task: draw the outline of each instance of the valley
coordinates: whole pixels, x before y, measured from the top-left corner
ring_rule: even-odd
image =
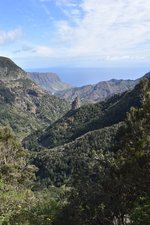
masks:
[[[52,73],[28,73],[18,66],[10,58],[0,57],[0,199],[2,203],[0,207],[0,225],[7,225],[118,225],[143,225],[148,224],[149,219],[150,189],[149,177],[150,167],[149,157],[150,153],[150,72],[136,80],[114,80],[100,82],[95,85],[89,85],[81,87],[74,87],[61,81],[57,75]],[[136,221],[143,221],[137,224]]]
[[[52,123],[60,117],[66,112],[67,112],[70,106],[66,101],[59,98],[51,95],[40,87],[30,79],[28,77],[27,73],[20,68],[13,62],[9,58],[0,57],[0,106],[1,104],[0,111],[0,123],[5,126],[9,126],[13,129],[15,133],[19,134],[20,137],[24,137],[32,131],[36,130],[39,128],[43,128],[47,125]]]

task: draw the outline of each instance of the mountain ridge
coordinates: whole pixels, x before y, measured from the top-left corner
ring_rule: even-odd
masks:
[[[56,73],[48,73],[32,72],[34,73],[29,73],[29,77],[39,85],[46,90],[51,92],[53,94],[61,98],[71,102],[78,96],[81,100],[83,104],[87,102],[95,103],[96,102],[102,101],[118,93],[122,93],[126,91],[132,90],[139,82],[142,78],[137,79],[135,80],[129,79],[123,80],[125,79],[112,79],[105,81],[101,81],[95,84],[92,84],[84,85],[80,87],[72,87],[69,83],[69,85],[61,81],[59,77]],[[149,76],[148,72],[145,76]]]
[[[75,168],[81,169],[77,162],[81,160],[81,165],[84,160],[90,162],[93,157],[96,157],[103,152],[109,152],[110,148],[115,144],[116,138],[119,128],[125,124],[126,118],[130,119],[130,116],[144,104],[150,89],[150,78],[145,78],[132,90],[119,95],[114,96],[104,102],[81,106],[79,109],[69,112],[42,132],[40,130],[37,134],[27,138],[24,143],[33,152],[34,158],[34,163],[39,169],[37,175],[41,181],[48,185],[50,184],[61,185],[65,183],[67,179],[71,179],[71,176]],[[34,141],[35,146],[32,145]]]
[[[11,81],[21,78],[25,78],[27,77],[25,71],[23,71],[23,69],[15,64],[12,60],[6,57],[0,56],[0,80],[7,83],[10,81]],[[10,74],[11,72],[11,76]]]
[[[82,135],[86,134],[88,132],[95,130],[101,129],[107,126],[111,126],[120,122],[124,120],[127,112],[129,111],[131,107],[140,107],[143,96],[145,91],[141,88],[144,82],[146,87],[146,82],[149,83],[149,78],[145,78],[143,81],[136,85],[136,86],[133,90],[125,92],[121,94],[115,95],[111,97],[105,101],[96,103],[95,104],[89,103],[91,104],[86,104],[77,109],[68,111],[64,116],[48,127],[43,131],[39,132],[39,136],[37,134],[35,139],[32,135],[28,137],[25,141],[28,147],[32,149],[32,144],[30,145],[31,139],[33,143],[34,141],[35,146],[41,146],[45,148],[53,148],[64,144],[74,140]]]
[[[58,91],[56,94],[56,95],[65,99],[71,101],[77,96],[79,96],[82,101],[93,102],[95,102],[102,101],[111,96],[118,93],[122,93],[126,91],[132,90],[139,81],[140,80],[124,80],[110,79],[112,80],[98,82],[97,84],[89,85],[84,85],[86,86],[72,88],[64,91]]]
[[[39,85],[44,89],[52,93],[53,94],[54,94],[59,91],[61,90],[65,90],[70,88],[73,87],[69,84],[62,82],[58,75],[54,73],[47,72],[41,73],[43,72],[28,72],[28,74],[29,78],[33,80],[33,81]]]
[[[50,94],[39,86],[29,78],[26,72],[16,65],[13,61],[8,58],[4,57],[0,57],[0,125],[8,125],[18,134],[23,137],[27,135],[32,131],[43,127],[50,124],[56,120],[68,111],[70,105],[64,100]]]

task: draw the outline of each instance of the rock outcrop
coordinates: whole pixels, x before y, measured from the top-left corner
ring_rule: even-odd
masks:
[[[81,100],[80,99],[78,95],[72,103],[72,110],[76,110],[76,109],[80,108],[81,104]]]

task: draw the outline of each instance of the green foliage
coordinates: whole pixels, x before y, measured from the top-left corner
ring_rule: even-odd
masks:
[[[145,198],[140,198],[135,204],[135,208],[134,208],[132,213],[131,216],[131,225],[149,225],[150,223],[150,197],[143,197]]]
[[[0,124],[4,126],[10,126],[17,135],[20,138],[24,137],[30,133],[31,132],[37,129],[41,129],[44,125],[39,119],[34,116],[36,115],[29,113],[31,112],[24,112],[21,110],[20,110],[13,106],[5,105],[1,105],[0,108]]]
[[[43,129],[65,114],[69,109],[69,104],[64,100],[49,94],[34,83],[32,80],[28,79],[27,73],[20,68],[16,65],[9,59],[0,56],[0,125],[4,126],[8,125],[12,128],[14,132],[22,138],[39,129]]]
[[[150,99],[148,94],[143,97],[143,102],[141,108],[132,108],[128,114],[124,124],[119,129],[116,136],[116,141],[114,146],[109,149],[112,151],[106,152],[102,152],[93,157],[89,160],[85,161],[78,157],[78,165],[79,165],[73,174],[72,185],[73,189],[68,200],[68,205],[62,209],[62,211],[54,223],[58,225],[74,225],[78,223],[78,225],[98,225],[96,224],[105,225],[126,225],[130,223],[140,225],[149,224],[149,207],[150,185],[149,181],[150,167],[149,149],[150,143]],[[146,80],[139,84],[142,86],[142,90],[150,90],[150,83]]]
[[[2,129],[0,129],[0,178],[6,183],[8,182],[9,184],[19,186],[25,185],[28,186],[28,181],[29,183],[31,182],[29,181],[33,179],[34,170],[35,172],[34,166],[30,166],[29,161],[29,156],[27,151],[22,148],[20,143],[17,140],[10,129],[6,127]]]
[[[3,225],[17,225],[17,217],[18,219],[19,215],[22,215],[22,211],[27,210],[29,210],[35,200],[33,192],[29,189],[19,189],[14,186],[6,184],[2,183],[2,181],[1,180],[0,197],[0,203],[1,201],[0,210],[0,224]],[[25,224],[21,222],[23,215],[20,219],[20,225]]]
[[[39,225],[39,221],[40,223],[40,225],[51,225],[54,220],[58,212],[62,207],[65,203],[65,192],[63,188],[59,188],[51,187],[48,189],[43,189],[43,190],[39,192],[35,192],[36,199],[36,203],[32,209],[31,207],[31,210],[27,212],[27,216],[29,224],[34,225]]]
[[[34,152],[32,157],[34,158],[33,162],[39,169],[37,173],[38,179],[47,186],[47,185],[54,184],[58,186],[62,185],[62,184],[67,182],[70,178],[76,167],[80,170],[80,166],[79,162],[82,160],[83,163],[90,161],[94,154],[94,152],[97,153],[102,150],[104,151],[108,151],[114,140],[113,136],[114,137],[118,129],[119,125],[115,125],[113,126],[104,128],[96,131],[90,132],[85,135],[84,135],[72,142],[62,146],[60,146],[56,148],[48,150],[41,150],[37,153]]]
[[[144,92],[139,84],[133,91],[122,93],[124,94],[114,96],[107,100],[107,101],[94,104],[85,105],[76,110],[70,111],[63,117],[59,120],[54,123],[45,130],[38,137],[36,148],[38,148],[38,144],[47,148],[51,148],[59,146],[70,142],[81,136],[88,132],[106,127],[107,126],[111,126],[120,122],[124,120],[127,112],[129,111],[131,106],[136,107],[140,106],[143,93]],[[27,139],[30,144],[30,139],[37,138],[32,136]],[[33,150],[33,146],[28,145],[29,148]]]
[[[49,95],[42,98],[41,99],[41,103],[37,107],[37,109],[36,113],[31,113],[31,112],[27,110],[23,110],[18,108],[14,105],[12,105],[0,104],[0,124],[4,126],[9,125],[13,130],[20,138],[25,137],[32,132],[33,132],[40,129],[44,129],[46,125],[48,125],[65,113],[66,108],[67,109],[68,105],[67,103],[62,101],[55,97],[50,97]],[[33,106],[33,102],[31,105],[27,104],[28,108],[32,108]],[[34,105],[38,104],[38,101],[37,103],[35,99],[34,101]]]
[[[8,224],[12,216],[19,211],[25,207],[30,204],[31,199],[33,198],[33,194],[29,187],[31,186],[35,177],[34,174],[36,170],[35,166],[29,164],[29,156],[27,151],[23,149],[12,132],[9,128],[5,127],[0,129],[0,202],[2,203],[0,206],[0,220],[1,224]]]
[[[55,218],[58,212],[62,207],[65,203],[65,198],[64,189],[62,188],[56,189],[55,187],[51,187],[48,189],[44,189],[39,191],[35,191],[34,194],[30,200],[26,198],[26,205],[25,203],[22,209],[20,203],[17,211],[16,209],[13,214],[9,220],[8,224],[13,225],[18,225],[16,224],[23,225],[47,225],[51,225]],[[23,196],[21,196],[22,200]]]
[[[112,97],[105,102],[83,106],[79,109],[74,111],[69,111],[64,117],[60,119],[45,130],[42,136],[39,129],[30,136],[30,142],[28,142],[28,138],[24,140],[25,146],[32,145],[32,153],[24,149],[19,142],[9,127],[0,128],[0,225],[77,225],[126,225],[130,223],[132,225],[144,225],[149,223],[149,200],[150,192],[149,185],[150,163],[149,159],[150,133],[150,95],[148,94],[150,89],[150,81],[147,77],[132,91]],[[31,87],[32,82],[27,80],[25,83],[23,79],[19,81],[19,86],[13,87],[16,84],[12,82],[12,87],[19,98],[23,97],[22,103],[15,101],[12,106],[9,104],[1,104],[0,111],[0,123],[9,123],[17,133],[24,132],[24,136],[29,132],[38,128],[44,129],[45,125],[57,119],[61,114],[65,112],[67,103],[58,99],[43,93]],[[36,146],[40,144],[49,147],[51,149],[43,149],[43,146],[39,147],[36,152]],[[68,185],[69,189],[61,185],[63,184]],[[35,182],[35,173],[38,180]],[[38,93],[34,96],[30,93]],[[62,102],[62,108],[58,105]],[[50,186],[54,185],[59,187]]]
[[[14,93],[11,92],[10,89],[5,87],[4,85],[0,84],[0,102],[5,102],[9,104],[11,104],[15,101],[15,97]]]
[[[65,192],[66,192],[64,187],[61,188],[49,187],[49,189],[36,188],[34,185],[35,173],[37,169],[36,167],[30,164],[30,156],[28,151],[23,149],[12,132],[9,127],[0,128],[0,203],[0,225],[38,225],[40,220],[40,225],[50,225],[53,221],[56,215],[60,209],[65,203]]]

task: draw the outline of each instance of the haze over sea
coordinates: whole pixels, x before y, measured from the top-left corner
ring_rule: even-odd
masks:
[[[113,67],[101,68],[78,68],[80,67],[71,68],[57,67],[53,68],[33,69],[27,69],[27,71],[32,72],[51,72],[55,73],[59,76],[62,81],[72,84],[74,86],[81,86],[89,84],[94,84],[101,81],[104,81],[112,79],[129,79],[133,80],[141,77],[146,73],[150,71],[150,67],[146,66],[148,67],[138,68],[140,67],[132,68],[122,68],[116,67],[118,68]]]

